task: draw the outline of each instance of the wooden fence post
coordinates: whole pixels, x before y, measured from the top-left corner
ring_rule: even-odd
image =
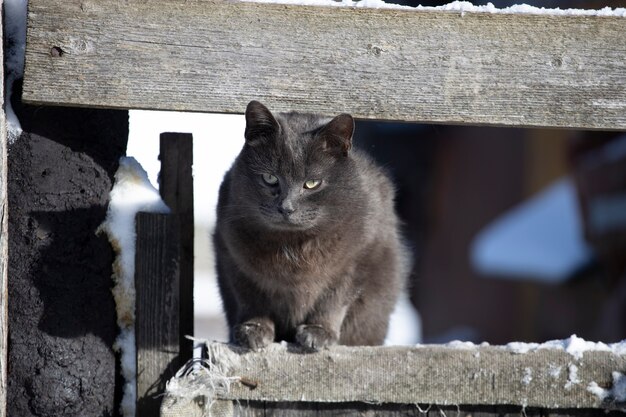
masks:
[[[137,233],[136,246],[135,284],[136,292],[136,335],[137,357],[137,416],[158,416],[166,381],[171,378],[182,364],[179,352],[179,263],[179,229],[178,218],[169,214],[149,213],[138,213],[136,219],[136,229]]]
[[[171,210],[171,214],[138,213],[136,220],[136,263],[135,272],[136,308],[137,382],[137,415],[141,417],[158,415],[166,383],[192,355],[193,343],[184,336],[193,335],[193,240],[194,232],[192,162],[192,138],[191,134],[163,133],[160,139],[160,157],[161,161],[160,188],[161,197]]]
[[[192,358],[193,342],[185,337],[194,334],[193,276],[194,272],[194,210],[192,164],[193,166],[193,139],[191,134],[183,133],[161,133],[160,138],[160,158],[161,162],[160,185],[160,193],[165,203],[171,210],[173,214],[179,217],[180,255],[180,345],[181,364]]]

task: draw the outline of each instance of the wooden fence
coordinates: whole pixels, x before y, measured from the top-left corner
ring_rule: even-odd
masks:
[[[435,123],[626,130],[626,18],[609,16],[526,15],[354,8],[333,8],[207,0],[112,1],[78,0],[30,0],[23,101],[44,105],[55,105],[241,113],[249,99],[260,99],[276,110],[295,110],[334,114],[347,111],[359,118]],[[173,415],[184,399],[192,402],[188,415],[202,415],[212,403],[238,415],[309,415],[313,414],[434,415],[471,409],[473,415],[586,415],[625,405],[598,400],[580,384],[572,392],[566,389],[568,374],[563,367],[556,382],[537,369],[538,364],[568,367],[577,363],[586,383],[597,382],[607,390],[612,387],[611,371],[626,372],[625,356],[589,353],[575,363],[565,353],[520,357],[503,353],[495,348],[481,348],[471,354],[451,348],[335,348],[316,355],[302,355],[276,345],[262,353],[242,355],[235,348],[209,345],[214,362],[232,380],[231,391],[210,395],[169,396],[165,415]],[[138,393],[143,397],[158,394],[164,371],[172,359],[167,347],[175,346],[185,356],[191,352],[181,339],[191,321],[181,301],[154,303],[172,291],[171,282],[164,281],[163,291],[147,298],[145,278],[138,274],[138,343],[141,362],[143,342],[158,352],[157,367],[138,365],[147,372]],[[183,226],[140,215],[139,228],[156,237],[138,243],[149,252],[173,230],[184,236]],[[156,320],[171,323],[164,337],[145,342]],[[0,284],[5,285],[4,266],[7,232],[2,215]],[[310,398],[307,390],[311,382],[324,387],[324,395]],[[5,326],[1,327],[2,373],[6,370]],[[140,258],[157,262],[173,257],[167,244],[164,255]],[[0,168],[4,168],[7,141],[3,139]],[[177,208],[189,218],[188,199]],[[4,212],[6,198],[0,190],[0,211]],[[7,294],[2,289],[2,311],[6,310]],[[150,279],[162,276],[147,266]],[[359,366],[359,374],[341,365]],[[368,388],[376,386],[377,396],[370,396]],[[507,381],[511,389],[501,389],[501,381]],[[155,304],[170,310],[154,311]],[[226,372],[226,363],[236,365]],[[184,282],[182,269],[177,278]],[[7,180],[1,177],[3,191]]]
[[[296,110],[333,114],[349,111],[357,118],[427,122],[527,126],[566,127],[586,129],[626,129],[626,62],[625,19],[620,17],[503,14],[312,7],[210,0],[178,0],[107,2],[76,0],[37,0],[31,1],[24,100],[39,103],[110,107],[241,113],[252,97],[277,110]]]
[[[193,181],[192,173],[193,157],[193,143],[191,134],[163,133],[160,138],[160,193],[163,200],[171,210],[171,214],[139,213],[136,219],[137,244],[135,266],[137,370],[137,415],[142,416],[157,415],[166,383],[184,363],[192,358],[193,343],[185,335],[193,335],[194,312],[193,303],[194,238]]]
[[[502,415],[557,416],[605,415],[608,410],[623,408],[626,404],[613,396],[618,392],[612,372],[626,369],[626,355],[613,352],[589,352],[573,355],[560,349],[533,349],[524,353],[511,347],[454,345],[450,346],[429,345],[414,347],[336,347],[314,354],[307,353],[293,346],[275,344],[260,352],[251,352],[219,343],[208,343],[209,365],[190,364],[187,372],[171,381],[162,410],[162,417],[174,417],[195,415],[296,416],[334,414],[353,416],[364,415],[394,416],[441,415],[442,410],[452,411],[452,415],[498,416]],[[604,387],[607,394],[603,399],[589,392],[589,386]]]

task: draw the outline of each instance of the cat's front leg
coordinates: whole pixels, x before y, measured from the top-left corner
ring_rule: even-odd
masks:
[[[304,324],[297,326],[295,339],[298,344],[308,349],[317,350],[333,345],[337,344],[339,337],[338,333],[326,326],[319,324]]]
[[[234,326],[233,331],[235,342],[243,347],[254,350],[258,350],[263,348],[274,342],[275,336],[275,326],[273,321],[266,317],[254,317]]]
[[[341,327],[347,311],[344,301],[340,294],[337,290],[334,297],[327,297],[318,303],[315,310],[308,316],[306,322],[296,327],[296,334],[295,338],[297,343],[306,348],[316,350],[322,349],[337,344],[339,340],[340,336]]]

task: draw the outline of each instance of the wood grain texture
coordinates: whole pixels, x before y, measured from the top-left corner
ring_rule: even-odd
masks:
[[[103,2],[94,0],[30,0],[24,100],[35,103],[212,112],[242,113],[251,98],[265,102],[271,109],[309,111],[325,114],[348,112],[359,118],[424,122],[527,126],[566,127],[589,129],[626,129],[626,18],[469,13],[260,4],[212,0],[136,0]]]
[[[183,133],[161,133],[160,138],[160,155],[161,165],[159,190],[162,198],[165,203],[179,219],[180,252],[179,275],[179,298],[180,302],[179,325],[180,362],[184,363],[192,357],[193,351],[193,342],[185,337],[194,335],[194,301],[193,297],[194,265],[194,202],[192,169],[193,163],[193,138],[191,134]]]
[[[235,407],[247,407],[235,415],[251,416],[258,412],[259,404],[263,404],[263,412],[273,416],[305,415],[312,410],[333,410],[351,415],[353,403],[378,404],[402,404],[391,409],[389,416],[412,409],[408,405],[420,404],[422,409],[442,407],[473,406],[475,411],[497,412],[501,415],[516,415],[522,408],[540,410],[540,414],[569,415],[596,415],[613,410],[623,410],[624,404],[610,393],[602,400],[586,388],[593,382],[610,390],[613,385],[613,373],[626,369],[626,355],[618,352],[589,351],[579,358],[558,349],[539,349],[517,354],[507,347],[481,346],[471,348],[435,345],[366,347],[335,346],[316,353],[307,352],[295,345],[273,344],[258,352],[248,351],[236,346],[213,342],[207,344],[207,356],[214,365],[209,370],[178,378],[172,386],[185,386],[185,391],[171,391],[166,394],[162,409],[162,417],[178,417],[192,411],[201,413],[198,398],[205,397],[204,408],[214,400],[230,400]],[[210,389],[220,377],[232,377],[229,389],[215,392]],[[254,381],[254,389],[247,383],[243,380]],[[587,409],[577,414],[573,409]],[[217,401],[221,406],[227,401]],[[414,406],[413,413],[420,410]]]
[[[7,273],[8,263],[8,227],[7,170],[7,139],[6,118],[4,110],[4,93],[0,98],[0,417],[4,417],[6,413],[7,371],[7,362],[8,354],[7,350],[8,330],[8,296],[7,281],[8,277]],[[4,92],[4,64],[0,69],[0,91]],[[0,18],[0,39],[3,45],[3,22]],[[3,48],[0,48],[0,62],[4,62]],[[3,0],[0,0],[0,10],[3,10]]]
[[[173,215],[152,213],[138,213],[136,219],[136,268],[135,272],[136,306],[137,387],[137,413],[138,417],[158,415],[166,381],[173,376],[182,363],[179,359],[179,227],[177,217]]]

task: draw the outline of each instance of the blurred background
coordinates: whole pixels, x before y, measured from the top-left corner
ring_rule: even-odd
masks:
[[[413,250],[415,262],[406,299],[394,314],[388,344],[441,343],[456,340],[501,344],[513,341],[540,342],[577,335],[586,339],[614,342],[626,339],[626,134],[622,132],[598,132],[544,129],[524,129],[383,123],[358,121],[354,143],[374,156],[392,175],[398,188],[397,209],[405,224],[405,235]],[[195,337],[226,341],[227,333],[216,285],[210,236],[214,227],[217,192],[221,179],[242,147],[245,122],[243,115],[216,115],[163,112],[131,111],[128,156],[133,156],[145,167],[156,186],[158,171],[158,136],[163,131],[191,132],[194,136],[195,244]],[[541,7],[577,8],[626,7],[626,1],[528,1],[530,5]],[[387,1],[400,4],[434,6],[448,3],[433,1]],[[497,7],[511,6],[515,1],[491,1]]]

